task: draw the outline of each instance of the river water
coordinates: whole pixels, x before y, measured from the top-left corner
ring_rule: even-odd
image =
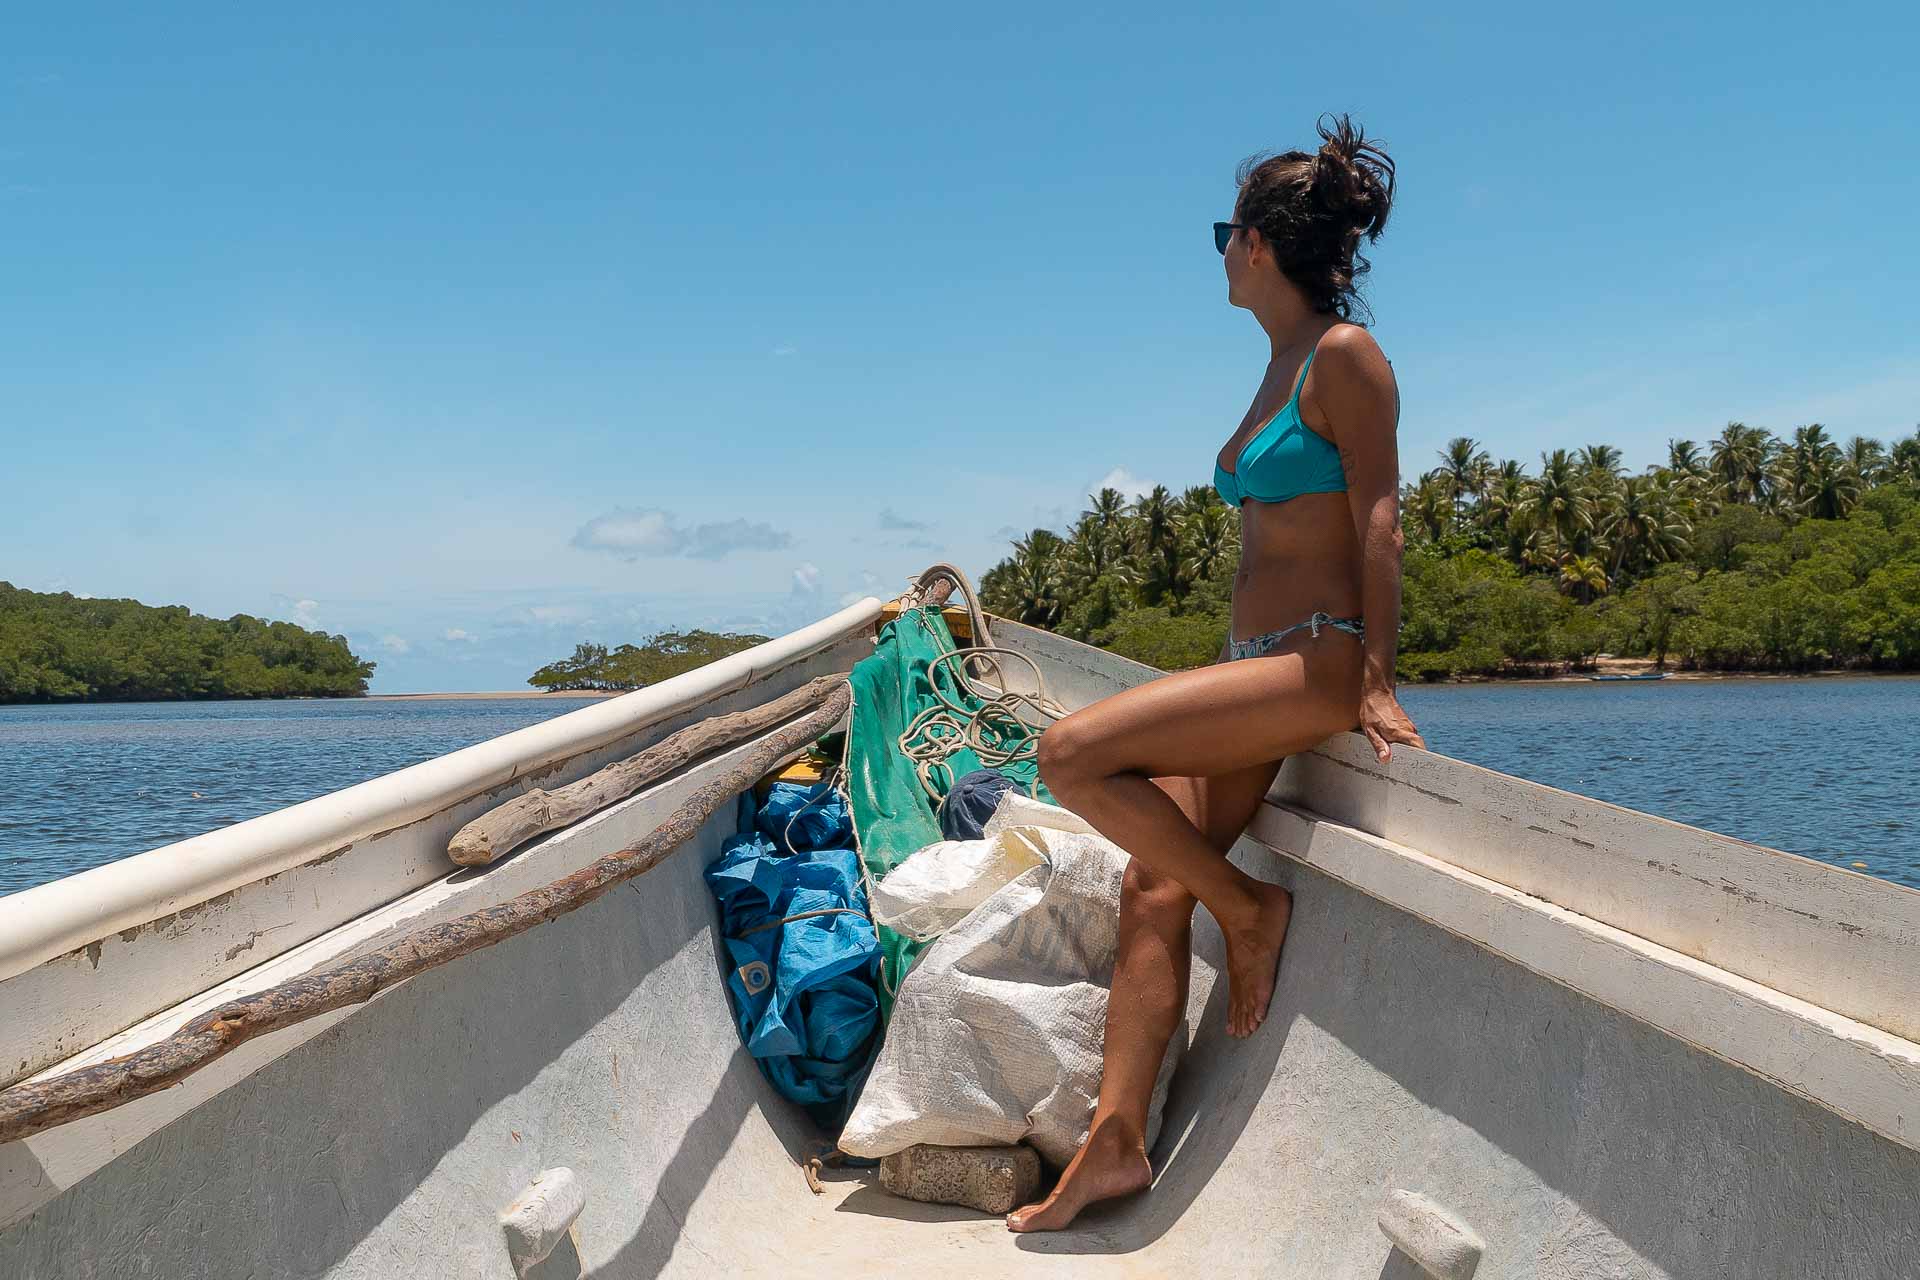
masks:
[[[1401,697],[1432,749],[1501,771],[1735,836],[1920,887],[1920,838],[1908,814],[1920,785],[1914,726],[1920,722],[1920,677],[1834,677],[1817,679],[1505,684],[1405,687]],[[0,894],[17,890],[301,801],[586,705],[587,699],[547,696],[528,699],[162,703],[0,708]]]

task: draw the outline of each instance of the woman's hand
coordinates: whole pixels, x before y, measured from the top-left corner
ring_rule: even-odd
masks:
[[[1382,685],[1369,685],[1363,689],[1358,725],[1371,742],[1381,763],[1390,762],[1391,743],[1400,742],[1425,749],[1426,744],[1399,703],[1392,688]]]

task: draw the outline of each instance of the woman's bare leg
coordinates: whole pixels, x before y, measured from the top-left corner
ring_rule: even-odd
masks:
[[[1229,1034],[1250,1035],[1265,1017],[1291,902],[1280,887],[1256,880],[1229,863],[1153,778],[1231,774],[1298,753],[1356,724],[1360,667],[1359,643],[1342,634],[1309,640],[1310,651],[1284,651],[1163,677],[1092,704],[1058,721],[1039,739],[1040,772],[1052,794],[1149,870],[1179,883],[1213,913],[1225,939],[1230,990]]]
[[[1150,1098],[1172,1036],[1180,1026],[1188,997],[1192,913],[1197,900],[1182,885],[1131,861],[1123,881],[1117,955],[1106,1020],[1102,1083],[1089,1135],[1049,1196],[1008,1216],[1010,1230],[1041,1231],[1063,1229],[1089,1203],[1144,1189],[1152,1179],[1144,1141]],[[1280,763],[1274,762],[1213,778],[1160,777],[1153,780],[1222,856],[1237,840],[1272,783]]]

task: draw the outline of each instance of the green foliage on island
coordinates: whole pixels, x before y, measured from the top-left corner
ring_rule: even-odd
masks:
[[[90,599],[28,591],[0,581],[0,703],[343,696],[364,694],[375,663],[355,658],[345,638],[240,614],[223,621],[196,614],[181,606],[153,607],[128,599]]]
[[[1858,436],[1841,446],[1817,423],[1785,439],[1733,422],[1705,447],[1688,440],[1670,441],[1667,462],[1627,475],[1618,449],[1605,444],[1543,453],[1537,476],[1514,460],[1495,461],[1472,438],[1455,438],[1439,455],[1441,464],[1401,488],[1404,576],[1398,676],[1418,680],[1550,673],[1590,668],[1605,653],[1691,669],[1792,671],[1829,668],[1920,669],[1920,432],[1891,448]],[[1174,495],[1162,486],[1131,502],[1111,488],[1096,493],[1068,535],[1036,528],[980,580],[988,609],[1171,670],[1214,661],[1226,637],[1239,547],[1238,518],[1206,485]]]
[[[718,633],[697,629],[689,631],[665,631],[648,638],[639,645],[623,644],[610,650],[602,644],[578,643],[572,656],[543,666],[527,679],[529,684],[550,691],[573,690],[630,690],[645,687],[767,641],[768,636]]]

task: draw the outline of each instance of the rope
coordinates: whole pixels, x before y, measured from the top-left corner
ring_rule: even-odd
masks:
[[[898,741],[899,750],[913,763],[917,778],[938,812],[956,781],[949,759],[962,749],[972,750],[984,767],[998,769],[1035,758],[1039,736],[1048,723],[1069,713],[1046,692],[1044,675],[1030,655],[1011,649],[988,646],[954,650],[937,656],[928,666],[929,687],[937,705],[923,709],[906,727]],[[1033,676],[1034,694],[1011,688],[1000,662],[1012,657],[1028,664]],[[979,684],[967,667],[976,661],[992,672],[996,688]],[[962,693],[980,705],[972,709],[961,700]],[[1028,793],[1037,790],[1037,776]]]
[[[782,830],[782,840],[787,850],[792,851],[795,847],[792,840],[791,830],[795,821],[816,803],[839,792],[836,780],[844,775],[844,764],[836,764],[822,777],[822,788],[818,794],[812,796],[791,814]],[[851,815],[851,806],[850,799],[843,796],[848,806],[849,818]]]
[[[869,916],[855,908],[847,907],[836,907],[812,910],[791,915],[778,919],[764,922],[732,935],[736,939],[741,939],[756,933],[781,926],[790,922],[811,918],[842,914],[850,914],[871,921]]]
[[[905,608],[924,607],[946,597],[951,592],[936,592],[939,582],[944,579],[960,591],[965,602],[973,632],[972,639],[977,646],[990,646],[992,642],[987,628],[985,615],[978,602],[977,596],[970,582],[961,570],[947,562],[937,562],[922,572],[901,599]]]
[[[825,1189],[820,1180],[819,1175],[823,1168],[840,1168],[847,1157],[837,1146],[829,1150],[808,1157],[801,1165],[809,1190],[816,1195],[824,1194]]]

